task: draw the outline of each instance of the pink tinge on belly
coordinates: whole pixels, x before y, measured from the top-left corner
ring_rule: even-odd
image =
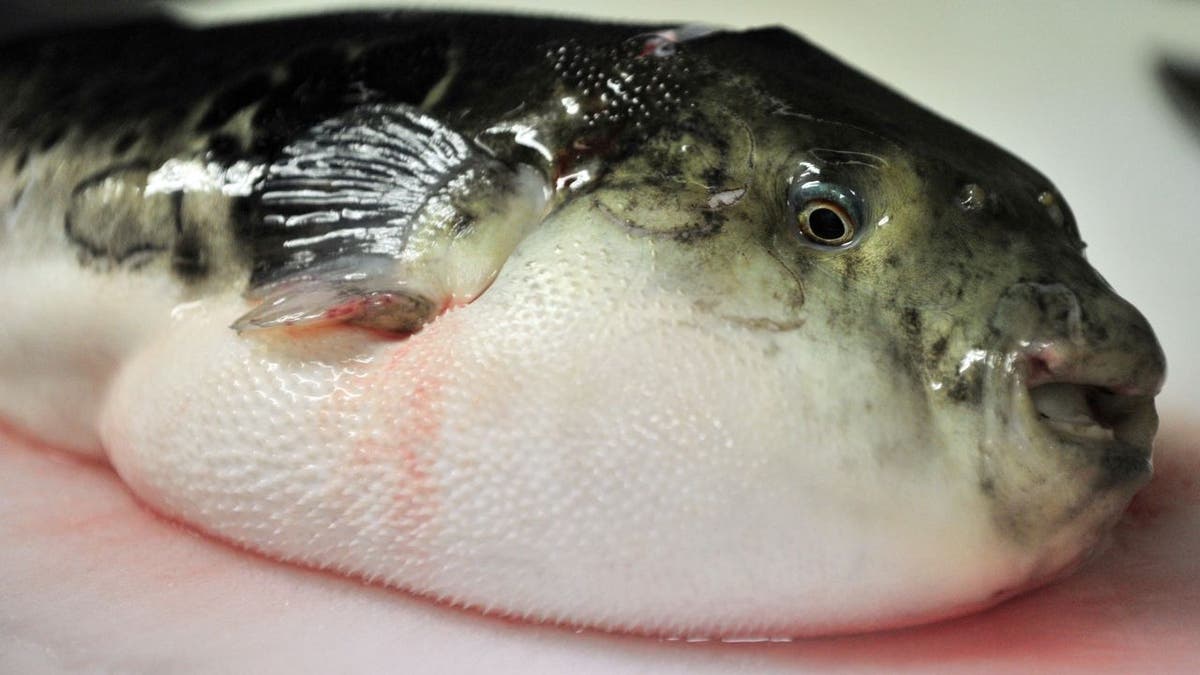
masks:
[[[442,451],[443,439],[445,372],[449,362],[456,329],[454,323],[438,318],[420,333],[383,345],[383,353],[346,387],[337,389],[322,408],[322,414],[331,419],[358,418],[362,431],[347,444],[345,461],[340,478],[349,489],[383,480],[392,499],[381,518],[395,534],[392,554],[418,563],[428,555],[417,542],[428,541],[431,527],[435,527],[439,509],[439,484],[433,468]]]

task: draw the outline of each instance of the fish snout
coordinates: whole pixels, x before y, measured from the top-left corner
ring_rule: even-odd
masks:
[[[1091,289],[1082,297],[1063,283],[1020,283],[1008,288],[1001,301],[995,319],[1008,324],[1008,338],[1017,340],[1011,351],[1014,374],[1022,380],[1041,428],[1058,440],[1099,450],[1112,473],[1139,473],[1144,471],[1158,424],[1153,398],[1163,386],[1166,370],[1164,353],[1146,319],[1134,307],[1107,289]]]
[[[1159,392],[1165,379],[1165,356],[1149,324],[1136,308],[1107,289],[1081,296],[1065,284],[1021,282],[1010,287],[1001,302],[998,318],[1009,323],[1010,335],[1016,338],[1025,358],[1027,386],[1033,387],[1052,382],[1071,382],[1105,389],[1121,395],[1153,397]]]

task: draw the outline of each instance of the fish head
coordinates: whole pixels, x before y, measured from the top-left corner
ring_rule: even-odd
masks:
[[[570,222],[569,246],[612,264],[608,269],[584,265],[598,275],[613,275],[609,300],[648,330],[677,336],[676,349],[646,356],[645,378],[707,393],[682,398],[726,429],[758,425],[734,442],[780,470],[772,479],[864,520],[890,523],[892,536],[929,548],[924,555],[948,555],[968,539],[937,537],[968,521],[989,548],[1011,553],[1011,567],[983,598],[995,599],[1062,575],[1096,551],[1134,493],[1149,480],[1156,419],[1153,400],[1165,377],[1165,357],[1147,321],[1089,265],[1072,212],[1048,179],[1013,155],[846,67],[782,30],[735,36],[716,35],[688,44],[691,89],[678,124],[662,125],[613,162],[595,184],[571,197],[539,235],[553,234],[556,219]],[[697,331],[722,337],[713,350],[693,343]],[[795,508],[790,496],[767,508]]]

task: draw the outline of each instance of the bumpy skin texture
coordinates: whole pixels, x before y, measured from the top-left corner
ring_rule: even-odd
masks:
[[[67,40],[52,48],[12,46],[10,62],[36,71],[4,75],[24,101],[4,118],[7,215],[0,280],[39,279],[34,297],[5,299],[0,409],[17,424],[60,444],[106,456],[134,492],[158,511],[266,555],[375,580],[450,602],[530,619],[660,635],[751,637],[849,631],[919,622],[983,607],[1070,569],[1089,554],[1145,479],[1164,358],[1146,322],[1086,264],[1072,218],[1048,181],[1016,158],[896,96],[786,32],[718,33],[676,45],[646,28],[503,20],[509,34],[472,18],[397,16],[388,21],[345,18],[203,33],[133,28],[107,39],[185,40],[212,61],[182,75],[170,59],[140,82],[116,84],[82,66],[99,41]],[[532,165],[554,189],[545,215],[497,267],[490,288],[403,339],[337,325],[237,334],[227,327],[248,309],[247,284],[266,274],[291,235],[261,220],[262,173],[296,137],[362,103],[419,106],[512,167]],[[840,185],[861,197],[860,236],[843,250],[816,248],[799,233],[790,189],[811,181]],[[46,378],[79,342],[37,340],[48,323],[68,335],[89,335],[85,395],[73,376]],[[85,81],[124,104],[102,119],[51,101]],[[1048,383],[1087,410],[1068,433],[1032,389]],[[212,180],[150,189],[168,161],[183,158]],[[494,221],[468,218],[436,242],[488,241]],[[94,425],[64,429],[80,398]],[[351,241],[313,254],[339,259],[359,253]],[[251,46],[220,59],[214,47],[252,37]],[[133,49],[115,62],[125,68],[148,53]],[[164,89],[187,114],[163,112]],[[448,259],[448,272],[490,258]],[[50,382],[33,395],[9,383]]]

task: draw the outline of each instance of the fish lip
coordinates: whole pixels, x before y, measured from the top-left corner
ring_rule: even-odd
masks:
[[[1086,372],[1057,373],[1037,355],[1026,355],[1018,372],[1022,380],[1023,407],[1038,436],[1062,449],[1073,449],[1092,459],[1101,469],[1097,490],[1136,480],[1145,482],[1152,472],[1151,455],[1158,422],[1154,399],[1158,387],[1132,381],[1114,382],[1088,377]]]
[[[1078,354],[1072,355],[1073,350],[1059,348],[1051,343],[1028,344],[1018,355],[1020,362],[1019,374],[1023,377],[1026,387],[1032,389],[1045,384],[1064,382],[1099,388],[1115,394],[1153,398],[1160,392],[1165,382],[1165,367],[1153,369],[1153,377],[1140,377],[1132,376],[1124,380],[1114,380],[1090,373],[1078,367]]]

